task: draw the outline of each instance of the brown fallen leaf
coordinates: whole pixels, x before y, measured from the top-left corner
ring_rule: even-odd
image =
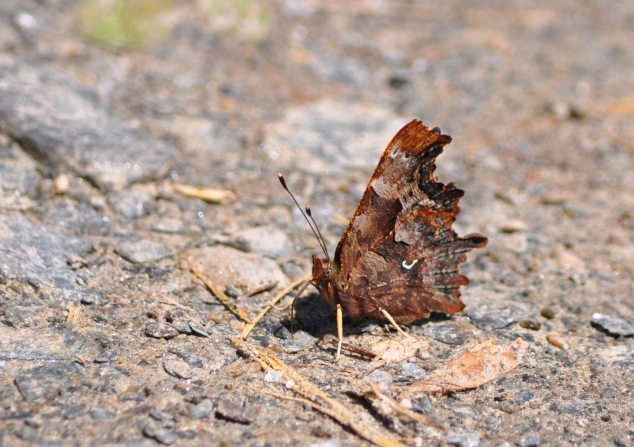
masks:
[[[399,363],[411,357],[416,356],[418,352],[423,352],[429,350],[429,344],[425,340],[414,337],[401,337],[394,338],[380,342],[372,346],[372,352],[377,356],[372,360],[371,365],[375,368],[379,367],[385,364]]]
[[[186,196],[200,199],[212,203],[225,203],[229,202],[235,198],[235,194],[231,191],[211,188],[203,188],[177,183],[172,183],[171,186],[174,191]]]
[[[410,394],[414,392],[449,393],[476,388],[497,378],[515,368],[520,364],[529,344],[519,337],[510,346],[503,348],[496,346],[495,340],[490,339],[474,347],[451,361],[444,367],[437,369],[424,379],[409,386],[403,394]]]

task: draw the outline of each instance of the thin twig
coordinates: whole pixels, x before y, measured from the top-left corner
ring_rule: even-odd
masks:
[[[245,340],[249,335],[256,325],[264,316],[276,304],[289,293],[295,288],[311,278],[312,278],[312,273],[307,273],[284,289],[269,302],[264,308],[252,321],[247,324],[242,333],[241,338]]]
[[[389,396],[383,393],[377,384],[371,380],[367,380],[371,387],[372,391],[379,400],[385,403],[398,414],[399,414],[424,425],[432,427],[441,431],[444,433],[447,432],[445,428],[431,421],[423,415],[415,412],[406,408],[401,404]]]
[[[256,287],[252,290],[247,292],[246,296],[251,297],[260,293],[273,289],[278,285],[279,281],[275,280],[274,280]]]
[[[229,310],[235,315],[246,323],[250,323],[251,321],[246,313],[237,307],[233,304],[228,296],[202,272],[194,266],[190,265],[191,270],[222,303]]]
[[[160,294],[164,301],[160,301],[160,303],[174,306],[175,307],[188,311],[195,312],[195,310],[190,307],[181,304],[175,301],[167,296],[163,294]],[[187,315],[188,319],[199,325],[202,325],[200,321],[188,313]]]
[[[341,403],[331,398],[325,393],[281,361],[280,359],[257,350],[252,349],[248,351],[253,359],[255,359],[262,367],[265,371],[276,370],[282,371],[284,379],[291,380],[295,383],[290,389],[307,400],[310,405],[315,409],[327,415],[342,425],[351,429],[360,437],[372,443],[381,447],[405,447],[402,443],[387,437],[377,429],[360,418],[359,415],[348,409]]]

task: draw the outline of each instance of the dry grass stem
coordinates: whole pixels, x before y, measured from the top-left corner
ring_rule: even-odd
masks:
[[[249,297],[256,295],[260,293],[268,291],[274,289],[279,283],[279,281],[274,280],[276,281],[271,281],[269,282],[256,287],[252,290],[247,292],[246,296]]]
[[[270,301],[258,315],[252,321],[247,324],[242,333],[241,337],[246,340],[246,339],[257,324],[264,316],[269,311],[282,299],[295,288],[312,278],[312,273],[307,273],[292,283],[284,289]]]
[[[372,425],[363,420],[355,413],[347,408],[341,403],[331,398],[310,382],[297,373],[279,359],[257,350],[251,349],[249,353],[266,371],[275,370],[282,371],[285,380],[292,380],[295,384],[289,389],[301,396],[315,409],[327,415],[342,425],[349,428],[360,437],[376,445],[383,447],[396,447],[405,445],[397,441],[389,438]]]
[[[203,282],[206,286],[221,302],[226,308],[243,321],[248,324],[252,322],[246,313],[234,305],[229,297],[215,284],[202,272],[194,266],[190,266],[191,271]]]

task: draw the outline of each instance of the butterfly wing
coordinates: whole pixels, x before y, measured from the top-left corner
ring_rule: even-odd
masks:
[[[451,141],[451,137],[441,134],[439,129],[430,129],[415,119],[398,132],[385,150],[360,203],[336,250],[334,264],[338,277],[339,297],[345,312],[353,316],[372,316],[384,319],[378,308],[382,307],[398,321],[404,323],[429,316],[431,311],[454,313],[465,307],[460,300],[459,286],[468,284],[468,279],[458,273],[458,265],[466,260],[466,252],[474,248],[486,246],[487,238],[476,234],[460,238],[451,228],[459,211],[458,202],[464,193],[452,183],[446,185],[436,182],[433,175],[436,158]]]

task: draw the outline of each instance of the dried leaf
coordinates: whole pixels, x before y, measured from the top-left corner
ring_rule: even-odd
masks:
[[[172,183],[171,185],[174,190],[181,194],[186,196],[200,199],[212,203],[227,203],[235,198],[235,194],[231,191],[211,188],[199,188],[194,186],[176,183]]]
[[[478,345],[452,360],[445,366],[433,372],[426,378],[411,385],[408,389],[408,393],[415,391],[448,393],[476,388],[497,378],[515,368],[520,364],[529,344],[519,337],[507,348],[496,347],[495,340],[490,339]]]
[[[416,356],[418,352],[423,352],[429,350],[429,344],[425,340],[414,337],[403,337],[399,338],[395,338],[383,341],[376,344],[372,347],[372,352],[377,355],[371,363],[373,367],[378,367],[385,364],[399,363],[411,357]]]

